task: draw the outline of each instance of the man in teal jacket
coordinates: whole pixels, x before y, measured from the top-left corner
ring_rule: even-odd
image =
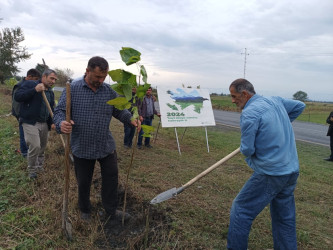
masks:
[[[299,164],[293,129],[291,123],[294,120],[300,115],[305,107],[305,104],[299,101],[284,99],[280,97],[273,97],[267,98],[256,94],[253,85],[248,81],[244,79],[237,79],[231,83],[229,88],[232,100],[242,111],[240,119],[241,137],[241,142],[240,151],[247,157],[246,161],[250,167],[255,171],[245,184],[233,202],[230,214],[230,220],[227,245],[228,249],[247,249],[248,238],[252,222],[261,211],[269,204],[271,213],[274,249],[297,249],[295,209],[294,193],[299,173]]]

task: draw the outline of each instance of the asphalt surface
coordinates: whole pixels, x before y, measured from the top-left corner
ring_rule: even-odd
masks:
[[[329,138],[326,134],[329,126],[318,124],[308,122],[294,121],[292,124],[294,131],[296,140],[314,144],[325,146],[329,147]],[[239,125],[240,113],[236,112],[223,111],[219,110],[213,110],[216,124],[231,127],[239,130]]]

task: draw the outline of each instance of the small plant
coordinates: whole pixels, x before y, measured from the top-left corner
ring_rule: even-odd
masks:
[[[114,99],[107,102],[110,105],[114,105],[118,109],[122,110],[132,108],[133,115],[133,119],[138,119],[139,115],[138,112],[137,101],[142,101],[145,95],[147,90],[151,85],[147,81],[148,78],[146,70],[144,66],[140,64],[141,56],[140,52],[132,48],[126,47],[121,47],[120,54],[123,62],[128,66],[129,66],[135,63],[138,69],[139,75],[136,75],[122,69],[118,69],[109,71],[108,73],[111,78],[116,84],[110,85],[120,96]],[[153,129],[151,126],[143,125],[142,128],[144,132],[143,137],[151,137],[150,133]],[[132,88],[136,88],[136,92],[134,97],[132,93]],[[143,83],[141,83],[141,78],[142,80]]]

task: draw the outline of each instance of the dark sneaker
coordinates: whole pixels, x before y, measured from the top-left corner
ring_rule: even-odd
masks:
[[[80,217],[83,221],[88,222],[92,221],[91,220],[91,214],[89,213],[80,212]]]
[[[137,145],[138,150],[139,149],[142,149],[142,145]]]
[[[323,160],[329,161],[333,161],[333,158],[327,158]]]
[[[154,148],[149,144],[144,146],[147,148]]]
[[[32,181],[33,180],[37,179],[37,174],[35,173],[29,173],[29,177]]]
[[[125,150],[126,149],[130,149],[132,147],[128,145],[124,145]]]

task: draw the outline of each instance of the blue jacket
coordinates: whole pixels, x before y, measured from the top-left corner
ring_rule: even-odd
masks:
[[[17,102],[21,102],[20,111],[19,118],[20,116],[20,123],[25,123],[35,125],[39,118],[41,112],[41,108],[45,106],[43,98],[41,92],[36,92],[35,88],[38,82],[30,80],[25,80],[21,85],[19,89],[15,93],[14,97]],[[49,98],[49,103],[53,112],[54,105],[54,93],[52,90],[48,90],[50,99]],[[53,122],[51,117],[49,114],[47,121],[48,126],[49,130]]]
[[[276,176],[291,174],[299,171],[299,165],[294,134],[291,122],[299,116],[305,107],[305,103],[298,101],[284,99],[280,97],[272,97],[266,98],[258,95],[254,95],[247,102],[242,112],[240,120],[241,134],[241,151],[246,157],[247,164],[258,173]]]

